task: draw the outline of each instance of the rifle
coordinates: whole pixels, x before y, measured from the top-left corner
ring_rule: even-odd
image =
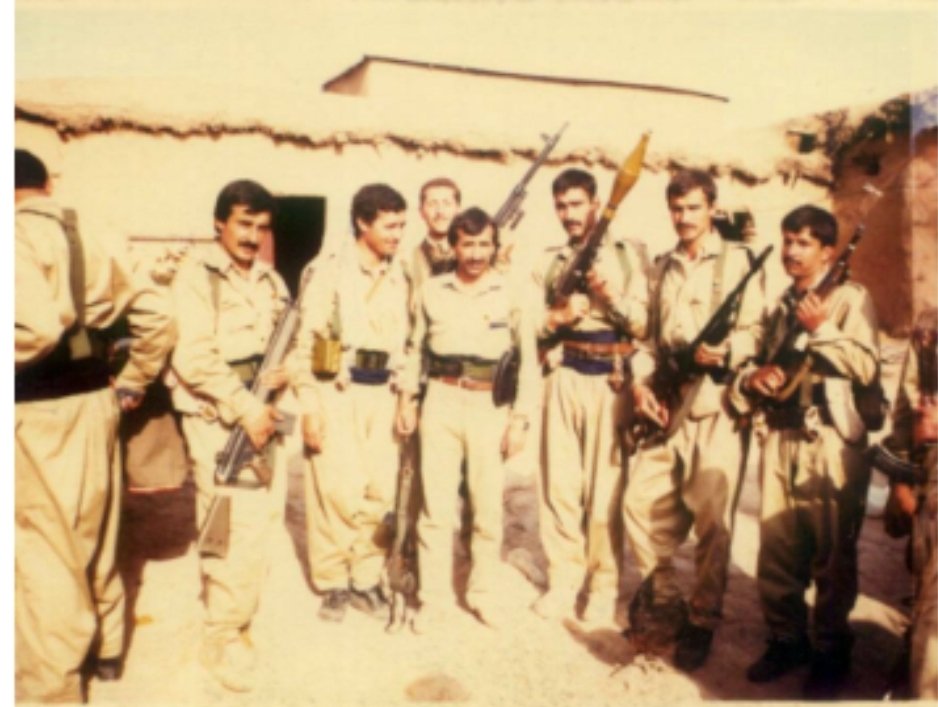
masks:
[[[418,586],[416,548],[410,522],[417,449],[416,435],[412,434],[402,442],[400,460],[399,485],[396,507],[390,524],[393,530],[393,543],[387,565],[388,586],[392,593],[391,604],[391,618],[388,627],[388,631],[397,631],[405,625],[408,601],[416,596]]]
[[[770,399],[776,403],[786,401],[798,390],[801,380],[810,368],[811,362],[806,345],[807,332],[794,314],[798,303],[808,292],[797,295],[791,289],[783,297],[788,307],[790,319],[785,336],[775,350],[768,358],[767,365],[779,366],[786,374],[786,384]],[[860,223],[856,227],[852,236],[822,280],[811,290],[823,300],[837,287],[849,278],[849,261],[865,231],[865,223]],[[867,184],[863,189],[877,199],[883,194]]]
[[[700,331],[690,343],[675,350],[667,352],[660,358],[651,382],[651,387],[657,398],[663,401],[671,414],[680,404],[680,388],[694,374],[709,374],[717,384],[724,382],[730,371],[724,367],[703,367],[695,362],[695,352],[701,344],[716,345],[725,340],[736,324],[743,297],[748,283],[763,267],[774,246],[769,245],[752,262],[749,269],[725,298]],[[643,418],[634,425],[632,436],[636,441],[650,436],[656,427],[666,438],[674,428],[677,416],[672,414],[668,430],[662,430],[655,420]]]
[[[524,215],[521,205],[527,194],[526,188],[536,172],[546,161],[550,153],[559,141],[562,134],[567,127],[569,123],[565,122],[557,132],[551,136],[544,134],[540,137],[546,142],[541,151],[521,179],[512,189],[507,199],[496,213],[493,220],[500,230],[506,227],[510,230],[514,230]]]
[[[880,471],[889,478],[891,482],[914,486],[924,483],[928,477],[923,465],[903,460],[878,443],[868,447],[863,454],[865,460],[874,468]]]
[[[216,457],[217,464],[214,476],[216,485],[223,486],[233,486],[238,484],[241,471],[246,468],[251,469],[260,484],[267,486],[271,482],[272,471],[262,450],[255,449],[241,424],[235,424],[222,451]],[[300,312],[298,296],[296,301],[291,302],[279,316],[250,389],[253,396],[265,404],[270,403],[276,391],[262,382],[263,373],[281,364],[294,337],[299,323]],[[213,498],[199,533],[198,542],[199,552],[204,555],[212,555],[223,558],[227,555],[230,523],[230,495],[216,494]],[[293,416],[285,414],[276,427],[277,434],[291,434],[295,420]]]
[[[565,301],[574,291],[585,288],[586,276],[592,266],[602,241],[619,205],[639,178],[646,149],[651,133],[646,131],[641,137],[638,144],[626,158],[617,174],[610,196],[600,219],[588,233],[558,276],[548,293],[547,301],[549,306]]]

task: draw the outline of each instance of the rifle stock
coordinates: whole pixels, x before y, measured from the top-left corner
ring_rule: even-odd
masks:
[[[587,273],[592,265],[609,225],[615,216],[618,207],[640,177],[642,165],[650,136],[650,132],[644,132],[638,143],[624,161],[617,174],[608,200],[599,219],[584,239],[580,246],[557,277],[548,295],[548,304],[550,305],[567,300],[575,290],[582,287]]]

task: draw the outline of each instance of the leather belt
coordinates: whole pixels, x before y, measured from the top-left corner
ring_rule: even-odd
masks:
[[[480,380],[464,376],[431,376],[431,379],[450,385],[464,389],[474,391],[492,391],[493,387],[493,381]]]

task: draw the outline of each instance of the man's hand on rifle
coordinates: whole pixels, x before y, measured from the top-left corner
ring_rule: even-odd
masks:
[[[767,365],[757,369],[747,377],[743,383],[744,390],[754,392],[765,397],[773,397],[784,385],[786,381],[786,376],[783,370],[779,366],[771,365]]]
[[[289,381],[285,366],[283,364],[269,368],[260,374],[260,382],[264,387],[274,391],[279,390],[285,386]]]
[[[807,332],[812,333],[827,319],[828,313],[828,309],[826,301],[813,292],[809,292],[799,303],[796,309],[796,317]]]
[[[601,302],[606,306],[610,305],[614,302],[622,298],[623,292],[613,284],[616,280],[616,276],[608,271],[608,268],[602,268],[598,264],[590,269],[586,276],[587,285],[590,290],[597,298]]]
[[[241,424],[249,438],[254,448],[259,451],[263,448],[274,434],[276,430],[276,422],[283,419],[281,414],[274,409],[272,405],[265,405],[258,414],[242,419]]]
[[[694,360],[697,365],[703,368],[723,368],[726,364],[729,347],[729,342],[725,340],[719,344],[714,346],[704,343],[700,343],[697,347],[694,353]]]
[[[573,293],[562,306],[552,308],[549,313],[549,328],[554,331],[562,327],[574,325],[581,319],[588,314],[590,306],[589,299],[585,294],[579,293]]]
[[[667,427],[669,420],[669,412],[666,406],[660,403],[650,387],[641,383],[634,383],[632,386],[632,393],[634,400],[634,410],[640,415],[650,420],[663,429]]]
[[[418,409],[417,398],[412,396],[406,392],[402,392],[399,396],[395,424],[395,428],[398,434],[402,437],[408,437],[416,431],[418,419]]]

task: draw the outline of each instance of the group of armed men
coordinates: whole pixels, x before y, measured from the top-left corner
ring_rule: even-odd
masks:
[[[722,238],[714,226],[718,191],[709,173],[689,169],[673,173],[664,195],[678,241],[650,264],[636,243],[607,235],[572,295],[553,297],[554,283],[590,235],[602,211],[595,178],[582,169],[565,169],[552,182],[553,204],[568,242],[545,250],[531,276],[509,277],[512,263],[499,257],[499,227],[483,209],[462,209],[460,188],[448,178],[431,179],[419,192],[419,210],[429,232],[412,254],[398,252],[405,232],[406,199],[386,183],[365,185],[350,204],[353,240],[314,259],[302,274],[297,332],[289,355],[272,366],[263,361],[276,324],[291,304],[282,277],[256,255],[273,230],[277,202],[261,184],[241,179],[222,188],[214,209],[215,244],[186,256],[165,296],[76,227],[72,213],[55,204],[43,162],[24,150],[16,150],[16,687],[18,699],[81,700],[83,675],[117,680],[123,665],[123,593],[114,560],[122,482],[115,427],[120,411],[138,406],[148,384],[166,369],[195,478],[200,526],[217,496],[228,498],[227,549],[200,557],[205,612],[201,661],[222,685],[237,692],[253,688],[254,650],[250,633],[267,567],[267,539],[282,520],[284,474],[241,473],[234,484],[217,484],[218,455],[236,429],[246,435],[256,455],[270,458],[284,450],[276,398],[256,396],[256,376],[266,391],[289,391],[301,416],[310,577],[321,598],[320,619],[341,622],[348,607],[388,621],[386,516],[395,508],[402,444],[416,445],[416,592],[411,627],[417,634],[443,634],[461,608],[453,589],[453,535],[466,503],[471,563],[463,604],[483,625],[504,629],[517,611],[500,592],[504,465],[540,425],[539,523],[550,585],[530,609],[548,619],[613,620],[622,587],[626,539],[642,581],[630,603],[630,636],[638,647],[653,634],[669,636],[675,667],[691,673],[705,663],[721,618],[734,520],[751,436],[761,447],[762,512],[757,584],[768,631],[767,650],[747,670],[748,680],[764,683],[807,664],[806,697],[834,698],[849,676],[853,638],[848,618],[858,594],[857,545],[871,472],[864,454],[868,435],[854,405],[854,391],[875,382],[880,370],[875,312],[866,289],[848,280],[817,290],[838,257],[837,221],[827,210],[804,204],[786,215],[780,226],[781,261],[792,282],[777,302],[766,302],[763,281],[747,244]],[[934,321],[927,321],[911,340],[894,415],[893,452],[928,471],[920,482],[893,483],[894,508],[917,520],[919,587],[911,634],[911,681],[915,697],[936,697],[935,396],[922,388],[919,368],[935,366]],[[125,315],[133,341],[127,362],[116,377],[105,365],[96,334]],[[694,530],[694,580],[686,600],[673,559]],[[514,394],[499,391],[507,352],[518,352]],[[702,341],[698,335],[718,312],[725,316],[721,339]],[[797,373],[779,356],[782,344],[802,352]],[[812,623],[804,594],[812,581],[816,587]],[[666,365],[681,351],[682,369]]]

